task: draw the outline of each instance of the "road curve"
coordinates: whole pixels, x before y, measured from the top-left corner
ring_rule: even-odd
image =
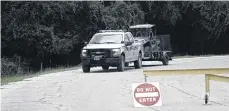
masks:
[[[213,111],[217,110],[224,111],[228,111],[229,107],[229,83],[224,83],[212,81],[210,85],[211,87],[211,93],[209,105],[204,105],[204,96],[205,92],[204,87],[204,75],[194,76],[195,75],[178,76],[156,76],[148,78],[148,82],[159,82],[163,107],[157,107],[135,108],[133,105],[133,101],[131,87],[131,83],[137,83],[144,82],[144,79],[142,69],[134,69],[134,67],[129,67],[123,72],[117,72],[116,68],[113,68],[108,71],[103,71],[101,67],[91,69],[91,73],[83,73],[81,69],[47,74],[23,80],[23,81],[12,83],[1,86],[1,105],[2,111],[153,111],[151,110],[160,111],[194,111]],[[229,67],[229,56],[213,56],[211,57],[201,57],[191,58],[175,59],[167,66],[162,66],[162,63],[158,62],[143,62],[143,69],[177,69],[200,68],[220,68]]]

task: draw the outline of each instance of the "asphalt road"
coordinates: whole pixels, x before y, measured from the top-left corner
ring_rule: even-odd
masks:
[[[184,76],[156,76],[148,78],[148,82],[159,82],[162,101],[162,106],[154,107],[138,108],[134,107],[133,102],[131,86],[132,83],[139,83],[144,82],[144,79],[142,69],[134,69],[134,67],[129,67],[123,72],[117,72],[116,68],[113,68],[108,71],[103,71],[101,67],[91,69],[91,73],[83,73],[81,69],[48,74],[26,79],[23,81],[12,83],[7,85],[1,86],[1,103],[1,110],[4,111],[155,111],[214,111],[218,110],[223,111],[228,111],[229,107],[229,83],[226,83],[211,81],[211,90],[210,101],[208,105],[204,105],[205,84],[203,75],[194,76],[192,74]],[[229,67],[229,56],[216,56],[212,57],[203,57],[180,59],[172,60],[168,66],[162,66],[160,62],[144,62],[143,69],[177,69],[200,68],[204,68]]]

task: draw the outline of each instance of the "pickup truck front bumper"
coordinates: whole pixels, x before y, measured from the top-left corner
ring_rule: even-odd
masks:
[[[81,58],[82,65],[85,65],[93,67],[94,66],[102,66],[106,65],[111,66],[118,66],[116,65],[120,64],[121,59],[119,58],[121,57],[117,57],[113,58],[115,57],[111,58],[102,58],[99,60],[95,60],[92,58],[88,58],[84,57],[86,58]]]

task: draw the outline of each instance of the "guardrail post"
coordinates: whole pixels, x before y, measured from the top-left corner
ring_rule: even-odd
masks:
[[[205,104],[207,104],[209,99],[210,94],[210,90],[209,92],[210,89],[209,88],[210,83],[209,85],[210,76],[207,74],[205,74],[205,88],[206,92],[205,97]]]
[[[144,75],[145,80],[145,84],[147,81],[147,77],[148,76]]]
[[[209,92],[210,88],[209,90],[210,85],[209,87],[210,83],[209,85],[210,76],[207,74],[205,74],[205,83],[206,87],[205,85],[206,93],[210,94],[210,90]]]

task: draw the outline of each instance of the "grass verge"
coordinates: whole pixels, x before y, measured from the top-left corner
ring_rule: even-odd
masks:
[[[80,65],[76,65],[78,66],[70,67],[66,67],[52,68],[48,68],[46,69],[42,72],[30,73],[18,75],[6,76],[1,76],[1,85],[5,85],[9,83],[14,82],[21,81],[27,78],[31,78],[37,76],[45,74],[60,72],[64,71],[75,70],[80,68]]]

